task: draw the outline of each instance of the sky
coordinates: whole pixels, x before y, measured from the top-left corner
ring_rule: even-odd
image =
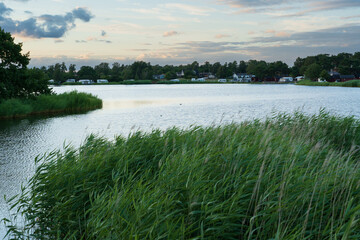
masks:
[[[0,0],[0,27],[14,36],[16,42],[23,42],[23,53],[30,52],[31,61],[30,66],[46,66],[60,62],[79,66],[87,65],[94,66],[102,62],[128,64],[139,60],[162,65],[170,64],[175,65],[192,63],[193,61],[204,62],[228,62],[253,59],[269,61],[283,61],[291,66],[297,57],[305,57],[323,53],[336,54],[343,52],[353,53],[360,51],[360,0],[303,0],[299,2],[292,0],[155,0],[108,0],[104,1],[86,0]]]

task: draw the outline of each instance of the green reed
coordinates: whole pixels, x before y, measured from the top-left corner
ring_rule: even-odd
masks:
[[[14,99],[6,100],[0,103],[0,118],[5,118],[22,117],[30,115],[42,115],[58,113],[74,113],[101,108],[102,106],[102,100],[90,94],[74,91],[61,94],[43,95],[38,96],[31,99]]]
[[[360,87],[360,80],[351,80],[344,82],[315,82],[308,80],[302,80],[297,83],[297,85],[315,86],[331,86],[348,87]]]
[[[21,194],[9,202],[25,218],[26,226],[16,227],[13,220],[5,220],[9,230],[8,235],[16,239],[26,239],[30,237],[37,239],[360,239],[360,122],[352,117],[333,116],[322,111],[312,116],[296,113],[292,115],[280,114],[262,121],[257,120],[223,126],[195,127],[185,130],[172,128],[165,131],[155,130],[149,133],[135,132],[126,138],[118,137],[113,141],[91,135],[78,150],[68,146],[62,151],[55,151],[37,160],[38,167],[35,174]]]

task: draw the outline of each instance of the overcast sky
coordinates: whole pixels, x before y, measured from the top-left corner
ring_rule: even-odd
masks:
[[[84,65],[96,65],[102,62],[116,62],[128,64],[139,59],[156,64],[185,64],[195,61],[228,62],[253,59],[271,61],[280,60],[292,65],[296,58],[322,53],[335,54],[342,52],[360,52],[360,0],[303,0],[300,4],[293,0],[153,0],[108,0],[104,1],[86,0],[0,0],[0,26],[14,36],[17,42],[23,42],[24,53],[30,51],[32,66],[46,66],[58,62],[75,63],[78,67]]]

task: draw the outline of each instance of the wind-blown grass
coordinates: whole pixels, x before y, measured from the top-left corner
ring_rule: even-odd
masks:
[[[20,230],[7,221],[9,236],[26,238],[31,236],[37,239],[360,239],[360,233],[360,122],[354,118],[333,116],[322,112],[311,117],[298,112],[293,115],[282,114],[264,121],[255,121],[223,126],[195,127],[187,130],[171,129],[166,131],[154,130],[150,133],[136,132],[127,138],[117,137],[114,142],[91,135],[79,150],[67,146],[64,152],[57,151],[37,160],[40,164],[28,187],[23,189],[22,194],[11,201],[15,209],[22,213],[26,220],[25,228]]]
[[[315,82],[308,80],[302,80],[297,83],[297,85],[315,86],[332,86],[349,87],[360,87],[360,80],[351,80],[344,82]]]
[[[23,117],[31,115],[42,115],[60,113],[74,113],[101,108],[102,106],[102,100],[90,94],[84,93],[80,93],[76,91],[72,91],[72,92],[55,95],[56,94],[48,95],[42,95],[38,96],[33,99],[12,99],[1,102],[0,107],[0,118],[6,118]]]

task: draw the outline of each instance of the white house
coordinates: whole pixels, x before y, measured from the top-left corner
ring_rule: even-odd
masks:
[[[238,75],[234,73],[233,76],[233,82],[238,82],[239,80],[239,79]]]
[[[97,79],[97,83],[108,83],[108,80],[106,79]]]
[[[184,77],[184,74],[185,76],[183,69],[181,72],[177,73],[176,72],[177,77],[181,77],[180,78]]]
[[[201,82],[205,82],[205,78],[197,78],[196,81]]]
[[[75,79],[67,79],[66,82],[69,83],[75,83]]]

